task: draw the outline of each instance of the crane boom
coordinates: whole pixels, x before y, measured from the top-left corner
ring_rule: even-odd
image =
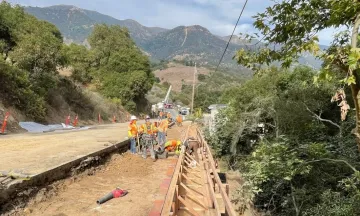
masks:
[[[168,103],[170,92],[172,87],[170,84],[170,86],[167,93],[165,98],[164,103]]]

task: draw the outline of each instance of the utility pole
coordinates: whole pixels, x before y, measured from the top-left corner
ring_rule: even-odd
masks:
[[[196,77],[197,70],[196,67],[196,62],[195,65],[194,71],[193,84],[192,97],[191,110],[191,114],[193,114],[194,102],[195,87]]]

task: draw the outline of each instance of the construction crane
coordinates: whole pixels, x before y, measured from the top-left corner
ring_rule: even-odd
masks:
[[[165,97],[163,101],[156,104],[153,104],[152,107],[152,111],[153,113],[157,113],[159,111],[166,109],[171,109],[172,107],[171,103],[170,105],[169,103],[170,91],[171,93],[172,86],[170,86]]]
[[[172,108],[170,107],[171,105],[169,103],[169,98],[172,86],[170,86],[167,93],[165,97],[165,100],[163,101],[165,109],[166,108]]]

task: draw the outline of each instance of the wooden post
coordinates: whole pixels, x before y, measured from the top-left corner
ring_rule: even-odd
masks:
[[[196,68],[196,64],[195,62],[194,74],[193,78],[193,82],[192,97],[191,110],[191,114],[193,114],[194,104],[194,95],[195,89],[196,75],[197,70]]]

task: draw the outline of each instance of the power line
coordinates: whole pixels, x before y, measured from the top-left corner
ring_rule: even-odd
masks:
[[[216,68],[215,72],[217,71],[221,63],[221,61],[222,61],[228,47],[235,31],[240,19],[247,4],[248,0],[246,0],[243,7],[241,12],[239,16],[235,26],[231,35],[225,49],[219,62]]]

